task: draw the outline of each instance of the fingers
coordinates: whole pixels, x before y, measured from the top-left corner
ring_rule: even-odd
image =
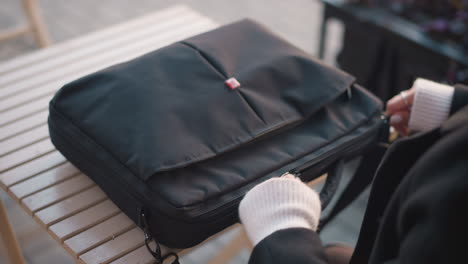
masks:
[[[402,94],[399,94],[390,99],[387,103],[386,110],[386,114],[388,115],[392,115],[397,112],[401,111],[405,111],[409,112],[410,108],[412,105],[414,100],[415,90],[414,88],[406,91],[406,96],[407,104],[405,101],[401,95]]]
[[[399,134],[406,136],[409,134],[408,124],[410,115],[410,113],[406,111],[401,111],[399,112],[395,112],[390,118],[390,125],[395,128],[396,132],[397,130]]]
[[[405,100],[401,94],[395,96],[387,102],[386,110],[386,114],[390,116],[390,125],[395,128],[396,131],[401,135],[405,136],[409,135],[409,130],[408,126],[411,108],[413,104],[415,93],[415,88],[405,91]]]
[[[280,177],[282,178],[287,178],[294,179],[298,178],[294,175],[289,173],[287,174],[286,174],[282,176]]]

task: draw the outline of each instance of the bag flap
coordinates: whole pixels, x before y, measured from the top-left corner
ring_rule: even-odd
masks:
[[[242,89],[239,90],[265,121],[274,121],[285,112],[299,114],[304,117],[309,116],[350,87],[355,81],[354,77],[338,69],[324,63],[279,37],[263,26],[249,19],[245,19],[237,23],[225,26],[212,31],[195,36],[184,41],[197,49],[222,74],[227,78],[234,77],[240,81]]]
[[[336,98],[355,82],[352,76],[325,65],[251,21],[244,20],[169,46],[142,56],[126,63],[120,64],[90,75],[66,85],[56,94],[51,105],[69,119],[72,123],[105,149],[141,179],[147,180],[156,173],[186,166],[195,162],[207,159],[236,148],[253,140],[299,123]],[[233,76],[241,83],[237,89],[230,89],[224,82]]]

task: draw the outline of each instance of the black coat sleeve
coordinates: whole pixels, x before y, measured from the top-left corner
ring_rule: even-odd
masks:
[[[444,136],[422,155],[407,174],[394,195],[380,226],[388,232],[382,232],[375,244],[370,263],[426,264],[439,263],[468,263],[468,255],[466,249],[466,243],[468,236],[468,139],[468,108],[465,107],[454,114],[449,121],[442,126],[441,132]]]
[[[284,263],[307,264],[323,264],[327,263],[327,259],[319,237],[315,232],[304,228],[291,228],[289,229],[279,230],[270,235],[258,243],[253,250],[248,264],[267,264]]]
[[[453,98],[451,108],[450,114],[453,114],[463,107],[467,105],[468,105],[468,86],[460,85],[455,85],[455,89]]]

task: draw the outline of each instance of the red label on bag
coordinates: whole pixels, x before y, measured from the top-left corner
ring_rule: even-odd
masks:
[[[225,81],[225,83],[231,90],[232,88],[232,90],[237,88],[240,87],[240,83],[233,77],[230,78]]]

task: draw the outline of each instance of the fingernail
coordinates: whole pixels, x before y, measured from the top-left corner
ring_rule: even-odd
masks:
[[[402,118],[400,115],[392,115],[390,118],[390,124],[397,124],[401,122],[402,122],[403,119]]]

